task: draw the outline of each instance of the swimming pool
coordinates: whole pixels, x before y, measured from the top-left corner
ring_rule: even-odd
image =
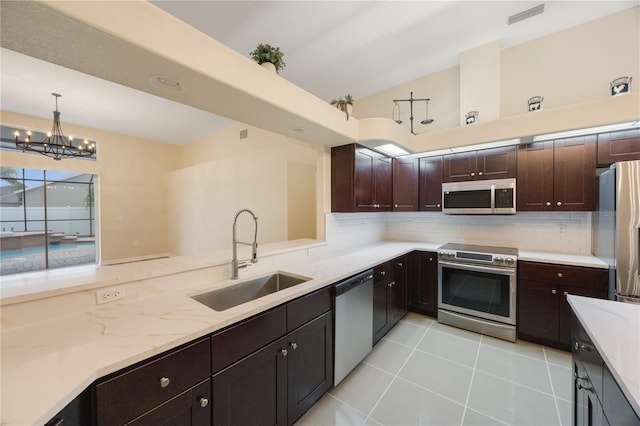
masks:
[[[18,250],[12,250],[0,251],[0,260],[5,260],[18,258],[33,255],[44,254],[44,246],[38,246],[36,247],[31,247]],[[89,248],[95,248],[95,242],[75,242],[77,243],[53,244],[49,244],[49,252],[57,251],[70,250],[82,248],[88,249]]]

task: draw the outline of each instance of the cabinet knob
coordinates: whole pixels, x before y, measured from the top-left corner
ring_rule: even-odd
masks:
[[[166,377],[162,377],[160,380],[160,385],[162,388],[166,388],[170,383],[170,379]]]
[[[471,176],[475,176],[475,172],[471,172],[470,176],[471,174]]]
[[[288,350],[286,349],[280,349],[280,353],[284,356],[286,357],[288,354]]]
[[[592,384],[588,381],[584,379],[578,379],[577,382],[577,386],[578,390],[582,390],[591,391],[593,388]]]
[[[559,201],[555,204],[558,206],[561,206],[562,204],[563,203]]]
[[[562,278],[563,276],[564,275],[560,272],[558,273],[557,274],[558,278]]]
[[[402,262],[398,262],[397,265],[397,266],[402,267],[403,265],[403,263]]]
[[[297,343],[295,342],[291,342],[290,345],[293,350],[297,349]]]
[[[383,277],[384,276],[386,275],[386,271],[382,270],[384,271],[380,271],[380,273]]]
[[[551,292],[552,294],[556,294],[557,292],[554,288]]]
[[[483,175],[483,172],[479,171],[481,172],[478,172],[478,175],[481,176]]]
[[[429,261],[432,262],[433,261],[433,257],[429,257]]]
[[[441,207],[441,204],[439,204],[435,205],[439,208]]]
[[[566,291],[562,294],[564,294],[564,296],[568,296],[569,293]]]
[[[547,207],[548,206],[551,206],[551,201],[550,203],[549,201],[545,203]]]
[[[199,403],[202,408],[204,408],[208,406],[209,402],[210,401],[206,398],[203,397],[199,399]]]
[[[396,208],[399,206],[396,204],[393,206]]]

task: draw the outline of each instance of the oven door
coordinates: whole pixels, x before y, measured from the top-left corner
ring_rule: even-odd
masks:
[[[456,262],[438,261],[439,308],[468,315],[514,325],[516,324],[516,269],[458,263]]]

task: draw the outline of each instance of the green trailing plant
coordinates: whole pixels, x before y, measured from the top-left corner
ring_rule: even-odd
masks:
[[[349,119],[348,106],[349,105],[353,106],[353,97],[349,94],[347,94],[344,98],[334,99],[331,101],[331,105],[332,105],[344,112],[346,114],[347,120]]]
[[[279,47],[275,47],[268,44],[264,44],[260,43],[252,52],[249,53],[252,58],[259,64],[263,63],[268,62],[272,63],[275,67],[278,74],[286,65],[283,59],[284,54]]]

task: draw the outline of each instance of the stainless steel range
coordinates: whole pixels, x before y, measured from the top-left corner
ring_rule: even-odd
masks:
[[[439,287],[438,316],[439,322],[511,341],[516,341],[516,310],[517,264],[518,251],[514,248],[479,246],[449,243],[438,248],[438,283]]]

